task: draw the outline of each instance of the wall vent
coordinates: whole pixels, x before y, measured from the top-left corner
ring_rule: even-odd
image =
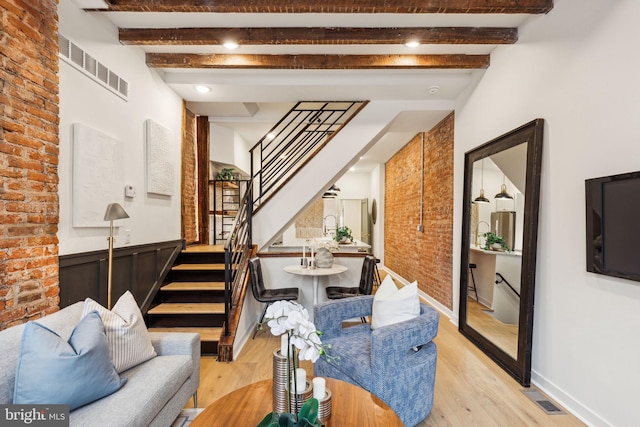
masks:
[[[69,64],[91,78],[102,86],[123,99],[128,101],[129,83],[123,79],[116,73],[90,55],[83,49],[66,37],[59,33],[59,56]]]
[[[556,404],[537,390],[533,389],[522,389],[522,393],[533,401],[548,415],[564,415],[565,413],[560,406]]]

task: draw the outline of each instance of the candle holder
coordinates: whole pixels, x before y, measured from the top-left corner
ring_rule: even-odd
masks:
[[[287,375],[287,355],[282,355],[280,349],[275,349],[273,353],[273,385],[272,389],[273,399],[273,411],[279,413],[288,412],[287,397],[286,393],[288,389],[287,382],[287,377],[293,378],[293,367],[294,365],[293,360],[289,360],[289,375]],[[296,356],[292,354],[292,359]]]
[[[325,396],[323,399],[319,400],[319,404],[318,417],[323,422],[328,420],[331,416],[332,404],[332,400],[331,391],[328,389],[326,389]]]
[[[313,389],[312,383],[307,379],[305,390],[302,391],[298,390],[298,395],[292,390],[290,393],[291,405],[291,409],[292,413],[297,414],[304,403],[308,401],[312,397]]]

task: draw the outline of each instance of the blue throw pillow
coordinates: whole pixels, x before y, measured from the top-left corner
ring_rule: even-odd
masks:
[[[127,381],[120,379],[111,360],[108,343],[103,324],[97,312],[92,312],[82,318],[74,329],[67,343],[58,334],[36,322],[30,322],[25,326],[22,337],[20,354],[16,375],[13,404],[67,404],[72,410],[108,395],[118,390]]]

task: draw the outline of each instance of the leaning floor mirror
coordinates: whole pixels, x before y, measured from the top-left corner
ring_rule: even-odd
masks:
[[[544,125],[544,119],[537,119],[465,153],[463,223],[460,279],[459,330],[463,334],[524,386],[530,386],[533,319],[541,161]]]

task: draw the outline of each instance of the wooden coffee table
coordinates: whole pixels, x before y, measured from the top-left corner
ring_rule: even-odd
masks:
[[[323,423],[328,427],[344,427],[348,426],[369,427],[379,426],[384,427],[404,426],[394,411],[378,398],[364,389],[336,379],[326,378],[326,386],[332,395],[332,416]],[[189,427],[226,427],[232,425],[256,426],[268,413],[272,412],[272,379],[254,383],[234,391],[224,396],[205,408],[203,412],[195,418]]]

